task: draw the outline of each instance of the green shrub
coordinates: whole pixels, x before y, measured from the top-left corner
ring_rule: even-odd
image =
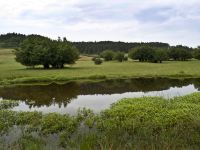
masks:
[[[114,59],[114,57],[115,53],[111,50],[107,50],[103,51],[100,55],[103,59],[104,58],[105,61],[110,61]]]
[[[120,62],[124,61],[125,57],[125,54],[122,52],[116,52],[114,58],[116,60]]]
[[[100,58],[96,58],[94,61],[95,64],[98,65],[102,64],[103,62]]]

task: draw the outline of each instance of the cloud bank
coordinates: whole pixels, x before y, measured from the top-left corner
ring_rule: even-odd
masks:
[[[69,40],[76,41],[93,41],[110,40],[117,41],[138,42],[145,41],[143,42],[154,41],[167,42],[173,45],[180,44],[196,47],[195,46],[200,45],[200,0],[194,0],[187,1],[183,0],[105,0],[98,1],[90,0],[42,0],[38,1],[30,0],[5,0],[7,1],[0,0],[0,29],[1,33],[14,32],[18,32],[26,34],[39,34],[55,38],[59,36],[66,36]]]

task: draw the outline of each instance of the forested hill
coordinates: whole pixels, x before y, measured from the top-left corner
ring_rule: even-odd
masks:
[[[114,51],[120,51],[127,52],[132,48],[143,45],[147,45],[153,47],[161,47],[168,48],[170,44],[157,42],[142,43],[134,42],[130,43],[122,42],[102,41],[100,42],[73,42],[73,44],[77,47],[80,52],[80,53],[91,54],[98,54],[105,50],[110,49]],[[0,35],[0,48],[15,48],[19,47],[19,45],[27,36],[22,34],[12,33],[7,33],[9,34],[4,34]]]
[[[81,53],[92,54],[98,54],[105,50],[109,49],[115,51],[120,51],[127,52],[132,48],[143,45],[148,46],[160,48],[168,48],[170,45],[166,43],[155,42],[143,43],[144,42],[140,43],[135,42],[133,43],[118,42],[106,41],[102,41],[100,42],[73,42],[74,45],[78,48]]]
[[[0,35],[0,48],[15,48],[19,47],[19,45],[26,37],[26,36],[22,34],[12,33],[7,33],[9,34],[4,34]]]

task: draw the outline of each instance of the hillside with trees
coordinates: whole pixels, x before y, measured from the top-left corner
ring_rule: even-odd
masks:
[[[53,40],[49,38],[38,35],[26,35],[14,33],[10,33],[6,34],[0,35],[0,48],[13,48],[17,49],[16,54],[16,60],[24,65],[28,66],[43,65],[45,69],[51,66],[54,68],[62,68],[65,63],[69,64],[73,63],[77,59],[78,51],[82,54],[86,54],[93,55],[93,54],[98,55],[106,61],[116,60],[120,62],[127,60],[124,53],[129,53],[129,58],[143,62],[155,62],[153,63],[161,62],[166,60],[185,61],[191,59],[191,58],[200,59],[200,47],[192,48],[185,46],[179,45],[175,46],[171,46],[167,43],[155,42],[146,42],[148,43],[140,42],[142,43],[134,42],[130,43],[124,42],[103,41],[97,42],[70,42],[65,39],[58,38],[58,40]]]
[[[25,40],[26,36],[27,35],[15,33],[7,33],[9,34],[4,34],[0,35],[0,48],[15,48],[19,47],[20,43],[24,40]]]
[[[135,42],[129,43],[125,42],[121,42],[105,41],[102,41],[98,42],[72,42],[73,45],[78,49],[80,53],[85,54],[99,54],[105,50],[110,49],[114,51],[121,51],[126,53],[132,48],[134,48],[140,46],[147,46],[159,48],[167,48],[171,45],[167,44],[169,43],[153,42],[146,43],[142,42],[141,43]],[[4,34],[0,35],[0,47],[3,48],[15,48],[19,47],[20,43],[27,38],[27,36],[23,34],[13,33],[7,33],[9,34]]]

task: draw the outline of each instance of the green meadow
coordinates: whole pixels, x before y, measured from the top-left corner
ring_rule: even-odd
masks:
[[[50,69],[46,70],[42,69],[42,66],[38,66],[33,69],[23,66],[15,61],[15,57],[12,49],[0,49],[0,85],[11,84],[38,83],[47,82],[47,83],[52,82],[65,82],[73,80],[91,80],[100,79],[123,78],[149,77],[158,77],[181,78],[196,78],[200,77],[200,71],[199,67],[200,65],[200,61],[195,60],[185,61],[166,61],[161,64],[157,63],[143,63],[135,61],[130,60],[122,63],[115,61],[108,62],[104,62],[100,65],[95,65],[91,57],[86,56],[82,56],[74,65],[67,66],[63,69]]]

